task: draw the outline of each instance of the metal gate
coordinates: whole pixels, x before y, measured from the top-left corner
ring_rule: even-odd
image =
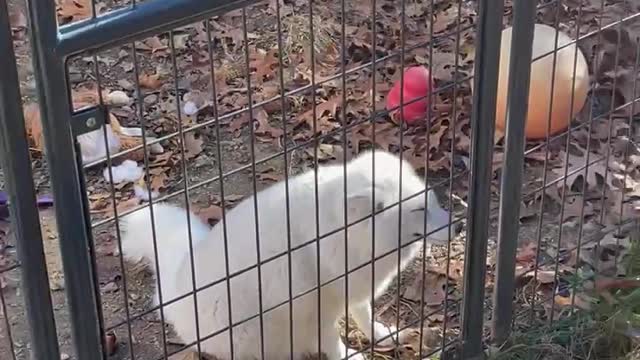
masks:
[[[99,51],[126,44],[253,4],[254,0],[156,0],[136,1],[124,8],[97,17],[94,3],[93,15],[89,20],[58,27],[55,0],[28,0],[29,28],[33,51],[33,59],[46,146],[46,155],[53,191],[76,359],[82,360],[107,359],[105,325],[101,310],[100,290],[98,286],[89,202],[83,172],[83,161],[77,137],[100,128],[110,122],[107,107],[101,104],[73,112],[67,63],[70,57],[83,53],[93,57]],[[478,0],[475,65],[472,109],[467,234],[465,253],[469,254],[464,264],[464,294],[461,313],[461,335],[454,347],[459,348],[463,359],[481,359],[484,352],[484,322],[486,262],[490,217],[492,162],[498,81],[499,49],[503,20],[504,0]],[[60,355],[46,270],[34,188],[28,179],[32,178],[24,121],[7,7],[4,0],[0,9],[0,58],[0,103],[2,168],[6,177],[19,252],[31,339],[32,357],[39,360],[60,360]],[[502,174],[496,279],[493,303],[492,332],[495,339],[504,340],[511,329],[516,245],[524,153],[524,120],[526,116],[533,27],[537,3],[533,1],[515,1],[509,87],[509,119],[506,131],[504,170]],[[277,97],[284,103],[284,93]]]

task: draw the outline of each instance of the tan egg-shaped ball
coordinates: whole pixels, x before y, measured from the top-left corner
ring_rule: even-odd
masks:
[[[554,135],[566,129],[575,115],[581,110],[585,103],[589,87],[589,72],[585,57],[575,43],[562,48],[557,51],[555,75],[555,81],[552,94],[552,82],[556,29],[550,26],[542,24],[535,24],[532,52],[532,60],[545,55],[531,64],[528,115],[525,130],[526,139],[538,139],[545,138],[549,119],[549,110],[552,105],[549,135]],[[505,131],[506,123],[508,78],[512,30],[510,26],[502,32],[496,115],[496,128]],[[558,32],[558,48],[570,43],[572,39],[564,33]],[[575,83],[574,80],[574,63],[575,65]],[[574,96],[572,105],[572,92]]]

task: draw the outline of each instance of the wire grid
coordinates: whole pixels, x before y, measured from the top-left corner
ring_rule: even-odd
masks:
[[[160,137],[154,140],[149,140],[143,133],[141,145],[119,153],[108,156],[107,163],[110,169],[111,161],[119,156],[124,156],[142,148],[147,148],[152,144],[177,138],[179,145],[181,159],[179,169],[183,180],[181,186],[175,186],[175,190],[166,195],[162,195],[154,198],[151,189],[147,187],[148,195],[151,199],[150,203],[168,200],[177,196],[183,197],[186,207],[189,207],[191,194],[202,188],[209,188],[220,192],[220,203],[223,210],[221,222],[225,222],[225,207],[224,189],[229,182],[224,180],[240,174],[244,171],[250,170],[252,177],[251,187],[254,194],[258,189],[259,185],[256,180],[258,172],[257,167],[268,162],[277,160],[281,157],[284,164],[286,182],[288,178],[290,166],[296,152],[300,152],[307,148],[313,148],[313,163],[315,167],[320,163],[319,154],[320,145],[323,140],[339,135],[342,140],[343,149],[347,149],[347,131],[351,130],[362,124],[369,122],[373,126],[372,140],[375,144],[376,126],[380,126],[380,119],[388,114],[390,110],[376,111],[371,111],[370,116],[348,121],[345,105],[341,109],[342,114],[341,118],[342,122],[339,127],[322,135],[300,142],[288,139],[287,128],[292,126],[286,122],[287,109],[286,105],[287,99],[302,93],[310,93],[312,100],[313,124],[314,134],[316,134],[318,113],[316,99],[317,94],[316,90],[324,83],[336,80],[341,80],[342,96],[342,104],[347,103],[347,77],[353,74],[371,69],[371,74],[374,84],[377,71],[387,61],[400,58],[400,69],[404,68],[406,53],[416,49],[427,47],[432,58],[433,48],[440,38],[455,37],[455,53],[459,52],[461,34],[472,27],[463,28],[462,21],[458,20],[454,29],[435,35],[433,33],[433,28],[429,28],[432,41],[418,44],[410,47],[406,47],[404,30],[405,28],[406,6],[404,1],[401,3],[401,21],[400,50],[387,55],[378,57],[376,50],[376,41],[373,41],[371,47],[372,59],[360,65],[347,68],[346,26],[346,16],[347,12],[345,2],[340,2],[340,8],[337,16],[341,19],[340,58],[340,73],[318,80],[315,75],[315,60],[311,61],[311,74],[310,84],[293,89],[261,101],[255,101],[250,76],[244,79],[247,84],[246,90],[247,106],[241,109],[236,109],[223,113],[218,107],[215,81],[212,82],[213,115],[206,119],[199,120],[196,124],[183,125],[180,110],[176,111],[178,119],[178,129]],[[221,127],[228,121],[248,113],[251,118],[256,110],[267,105],[272,102],[280,102],[283,131],[281,144],[282,150],[269,155],[258,154],[255,130],[254,126],[247,126],[249,132],[250,164],[241,166],[228,170],[223,169],[223,155],[220,140]],[[561,182],[566,187],[568,178],[581,172],[586,179],[589,167],[603,161],[608,164],[609,156],[609,151],[605,156],[595,159],[588,158],[584,166],[570,169],[566,165],[564,171],[564,176],[548,181],[546,171],[549,166],[550,149],[553,142],[565,140],[565,147],[567,155],[572,133],[587,126],[589,137],[586,144],[591,144],[591,129],[594,122],[604,119],[611,123],[614,114],[629,107],[633,107],[635,103],[635,99],[614,107],[612,100],[610,109],[603,114],[595,115],[590,111],[588,121],[578,125],[570,127],[567,131],[547,138],[543,143],[531,146],[525,151],[525,156],[535,153],[541,149],[545,151],[543,166],[543,177],[542,184],[529,193],[523,194],[523,199],[526,200],[537,197],[539,193],[543,194],[540,204],[540,214],[545,207],[545,192]],[[185,136],[191,132],[208,129],[212,127],[218,140],[215,145],[218,162],[217,175],[194,182],[189,176],[189,162],[185,158]],[[129,342],[133,344],[132,322],[155,310],[160,310],[161,323],[164,323],[162,312],[162,307],[147,310],[139,314],[130,313],[126,282],[126,274],[124,271],[122,275],[124,295],[125,320],[116,321],[106,327],[110,331],[122,326],[127,326]],[[179,66],[176,60],[178,57],[175,50],[175,34],[171,31],[169,38],[171,77],[174,85],[175,107],[180,109],[181,101],[179,96],[175,96],[176,93],[180,93],[179,76]],[[194,291],[201,291],[208,287],[216,285],[226,280],[228,286],[230,279],[254,268],[260,269],[260,267],[280,257],[289,256],[296,248],[291,247],[289,238],[289,247],[286,252],[277,255],[271,258],[263,259],[258,253],[258,264],[254,267],[235,273],[228,273],[227,278],[215,283],[206,285],[198,288],[195,283],[195,277],[192,273]],[[445,84],[439,84],[430,95],[432,99],[444,92],[452,92],[456,95],[462,85],[467,84],[472,76],[456,76],[455,80]],[[145,104],[145,92],[140,90],[140,76],[144,71],[138,61],[137,51],[130,51],[134,61],[133,77],[137,104]],[[437,183],[434,187],[448,187],[448,204],[456,203],[453,198],[453,186],[456,181],[464,180],[468,174],[464,170],[457,173],[452,171],[448,177]],[[249,39],[249,32],[247,28],[247,14],[252,12],[243,9],[241,14],[242,22],[242,37],[245,41],[244,52],[244,59],[236,59],[240,61],[244,60],[246,68],[245,73],[251,73],[248,64],[250,60],[250,54],[246,44]],[[607,29],[612,29],[627,21],[633,21],[637,15],[628,13],[618,21],[604,26],[599,23],[598,30],[579,36],[578,41],[586,38]],[[112,223],[117,224],[117,218],[140,208],[136,207],[122,211],[115,210],[115,216],[93,222],[95,228]],[[567,200],[566,190],[562,195],[557,243],[561,244],[565,204]],[[215,79],[216,68],[214,51],[211,41],[207,41],[208,47],[210,72],[212,79]],[[148,128],[144,106],[136,106],[136,113],[137,123],[144,128]],[[279,61],[278,67],[283,68],[282,43],[282,36],[277,36],[277,49]],[[168,339],[163,329],[162,333],[163,355],[165,358],[172,353],[167,348]],[[557,267],[561,260],[557,257],[554,261],[556,269],[555,281],[551,298],[554,299],[558,286]],[[540,216],[536,236],[539,245],[541,241],[544,216]],[[144,159],[146,178],[150,180],[150,160],[148,155],[145,151]],[[538,8],[553,7],[558,10],[563,5],[561,1],[543,3]],[[579,223],[579,236],[576,248],[580,252],[584,224],[582,219]],[[439,309],[446,309],[451,305],[456,305],[457,301],[445,296],[444,303]],[[451,246],[447,246],[446,251],[447,258],[446,265],[446,273],[449,273],[450,263],[449,258],[453,257]],[[456,150],[455,145],[455,132],[453,132],[453,139],[451,143],[451,162],[455,163]],[[452,106],[452,129],[456,128],[455,124],[458,118],[457,113],[459,111],[457,106]],[[534,283],[538,282],[538,270],[544,263],[538,261],[537,255],[534,270]],[[97,89],[103,89],[100,71],[94,71]],[[464,216],[452,216],[448,231],[453,234],[452,225],[462,220]],[[188,294],[176,299],[163,299],[160,295],[160,302],[166,305],[176,302],[189,295]],[[331,234],[321,235],[316,227],[316,239],[299,247],[315,242],[319,248],[319,240]],[[284,71],[279,71],[277,80],[281,89],[284,88]],[[401,298],[400,289],[398,285],[396,296],[396,308],[401,308]],[[212,39],[211,23],[207,22],[205,26],[207,39]],[[257,200],[254,204],[256,231],[259,221]],[[314,21],[307,21],[311,34],[311,42],[313,45]],[[375,34],[377,11],[373,10],[372,15],[373,33]],[[374,85],[371,92],[372,103],[378,102],[376,95],[376,89]],[[450,345],[450,339],[443,337],[440,345],[443,348]],[[536,307],[535,292],[530,308],[532,316]],[[581,34],[580,16],[577,16],[576,33]],[[342,157],[335,160],[347,163],[348,155],[345,150]],[[400,131],[399,136],[400,148],[403,148],[404,132]],[[216,334],[197,334],[201,341]],[[492,206],[492,218],[498,217],[498,207]],[[311,1],[307,12],[313,19],[313,5]],[[111,201],[116,202],[115,187],[111,189]],[[423,305],[420,316],[422,320],[433,314],[425,314]],[[443,332],[446,333],[448,315],[444,316]],[[579,193],[584,197],[586,193],[586,182]],[[273,309],[263,309],[261,304],[261,312],[254,317],[262,317],[262,313]],[[280,3],[276,1],[276,11],[280,19]],[[457,56],[453,66],[457,73],[459,66]],[[463,4],[460,0],[456,5],[460,14]],[[425,157],[425,169],[429,170],[429,158]],[[445,283],[445,294],[449,294],[449,282]],[[278,33],[282,33],[281,22],[277,21]],[[355,271],[356,269],[349,271],[347,262],[345,265],[345,274]],[[400,329],[400,318],[396,317],[396,327]],[[93,55],[94,64],[99,64],[97,55]],[[192,272],[195,272],[193,265],[193,250],[191,249]],[[134,349],[130,346],[130,356],[134,359]],[[345,332],[349,334],[349,326],[347,322]],[[429,122],[427,121],[427,133],[430,133]],[[536,302],[540,304],[548,301],[543,299]],[[317,56],[315,51],[311,51],[311,57]],[[610,146],[611,132],[609,132],[608,146]],[[124,269],[125,265],[122,260],[119,266]],[[116,229],[119,244],[120,231]],[[603,191],[602,196],[602,204],[605,200],[605,195]],[[429,136],[425,147],[429,149]],[[400,83],[404,83],[404,78],[400,76]],[[343,276],[346,280],[346,286],[348,286],[348,277]],[[347,300],[345,311],[350,307]],[[289,295],[291,295],[291,284],[289,284]],[[288,304],[292,301],[292,296],[289,296]],[[422,356],[423,348],[419,350],[421,358]],[[405,327],[414,326],[419,324],[410,324]],[[363,350],[373,352],[373,348]],[[376,9],[374,0],[372,9]],[[615,92],[616,85],[615,80],[613,86]],[[356,223],[366,220],[361,218]],[[553,315],[548,321],[553,322]],[[189,233],[189,241],[191,246],[191,237]],[[561,49],[556,46],[555,52]],[[581,212],[581,215],[584,211],[584,203]],[[426,264],[423,260],[423,271]],[[433,72],[433,64],[429,67]],[[429,119],[434,115],[430,112]],[[588,146],[587,154],[591,153]],[[156,260],[155,268],[159,267]],[[371,167],[376,167],[374,161]],[[345,231],[346,237],[346,228],[338,231]],[[277,305],[283,307],[286,303]],[[432,0],[431,7],[435,8]],[[131,49],[136,48],[132,43]],[[605,180],[608,175],[605,171]],[[623,210],[621,201],[620,209]],[[419,337],[423,336],[422,330]],[[431,14],[432,21],[434,11]],[[403,112],[402,107],[398,111]],[[422,241],[419,237],[416,241]],[[330,281],[340,280],[337,278]],[[552,303],[552,314],[554,304]],[[413,101],[420,101],[420,98]],[[96,164],[89,164],[88,167]],[[616,60],[618,54],[616,50]],[[375,217],[371,217],[374,222]],[[538,246],[538,251],[542,247]],[[372,271],[376,271],[374,266]],[[535,290],[535,285],[531,288]],[[353,223],[348,226],[356,225]],[[345,214],[345,223],[347,222]]]

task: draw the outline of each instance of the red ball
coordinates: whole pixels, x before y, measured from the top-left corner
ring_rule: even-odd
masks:
[[[431,77],[428,69],[422,66],[415,66],[406,69],[404,73],[403,90],[403,107],[401,120],[410,125],[421,119],[425,119],[429,108],[429,96],[432,85]],[[386,106],[387,110],[392,111],[394,117],[400,118],[401,114],[400,109],[392,110],[400,105],[400,79],[398,79],[389,92],[386,99]]]

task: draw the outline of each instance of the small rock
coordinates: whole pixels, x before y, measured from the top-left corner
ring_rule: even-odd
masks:
[[[129,72],[133,71],[134,67],[134,64],[129,62],[124,62],[121,66],[125,72]]]
[[[134,84],[133,84],[129,81],[125,79],[122,79],[117,82],[120,87],[126,90],[133,90],[134,88]]]
[[[193,102],[191,101],[187,101],[184,105],[184,112],[185,114],[190,116],[198,113],[198,109],[197,105]]]
[[[70,355],[69,355],[65,353],[61,353],[60,358],[62,360],[68,360],[70,359]]]
[[[111,105],[120,106],[128,105],[131,101],[131,100],[128,95],[124,92],[119,90],[117,90],[108,94],[107,98],[107,102]]]
[[[108,293],[117,291],[118,289],[119,291],[119,286],[114,282],[110,282],[108,283],[102,287],[102,289],[103,291]]]
[[[145,104],[148,105],[152,105],[156,103],[158,98],[157,95],[153,94],[146,96],[144,99]]]
[[[213,159],[212,159],[206,155],[202,155],[196,159],[193,166],[196,168],[199,168],[205,166],[211,166],[211,164],[215,164],[214,163]]]

